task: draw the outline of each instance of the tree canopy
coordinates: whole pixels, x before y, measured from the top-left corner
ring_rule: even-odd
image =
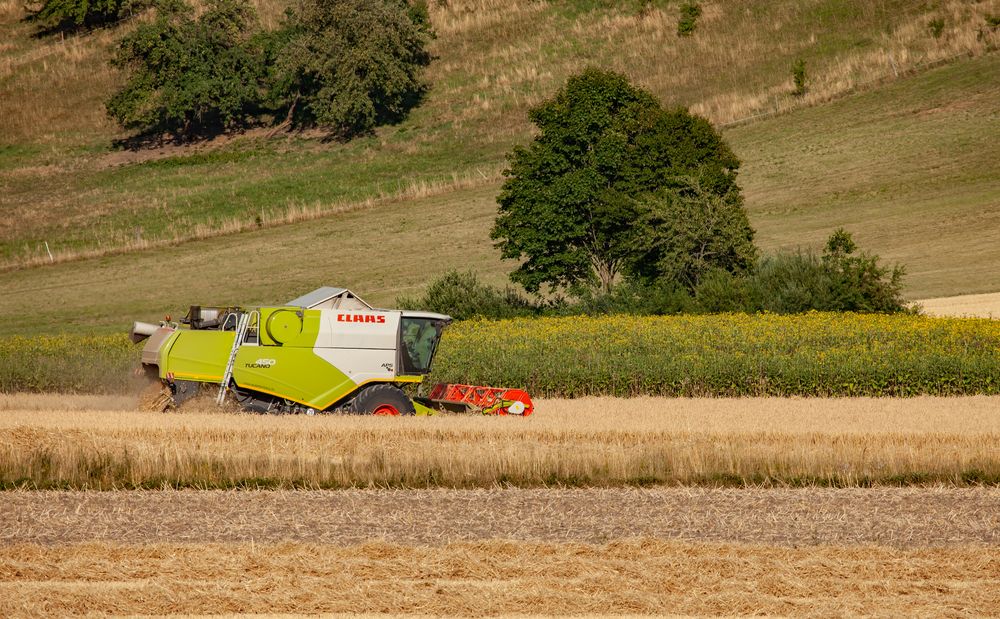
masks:
[[[634,274],[646,281],[651,282],[661,279],[676,283],[691,291],[697,288],[705,275],[713,271],[722,270],[734,275],[745,275],[751,272],[757,260],[758,252],[753,242],[754,232],[744,207],[741,195],[734,189],[723,195],[711,192],[694,179],[683,179],[684,184],[651,194],[641,202],[639,224],[643,230],[636,240],[635,254],[631,266]]]
[[[208,0],[205,12],[195,18],[193,8],[182,0],[160,0],[155,5],[156,17],[122,38],[113,63],[130,74],[123,88],[112,96],[107,105],[108,114],[125,127],[147,130],[161,130],[183,135],[197,134],[241,125],[257,111],[262,85],[263,71],[253,37],[257,16],[245,0]]]
[[[703,193],[732,200],[740,192],[735,179],[740,162],[707,120],[689,113],[685,108],[664,109],[651,94],[630,84],[624,75],[591,68],[569,79],[563,88],[529,113],[539,132],[528,147],[516,147],[509,156],[509,168],[498,200],[499,212],[492,233],[504,258],[523,261],[510,278],[534,293],[543,285],[568,288],[597,281],[606,290],[632,264],[637,250],[646,249],[639,241],[646,233],[640,222],[643,210],[640,197],[697,183]]]
[[[351,135],[368,131],[380,124],[397,121],[418,103],[425,90],[419,71],[431,62],[426,46],[431,36],[425,13],[401,0],[307,0],[290,21],[288,41],[278,57],[278,69],[283,75],[279,88],[283,103],[298,124],[328,127],[343,135]]]
[[[261,30],[248,0],[206,0],[206,10],[198,16],[187,0],[155,0],[155,17],[121,39],[113,63],[127,73],[125,85],[107,101],[107,113],[125,127],[147,132],[164,131],[185,138],[261,124],[289,123],[299,127],[319,126],[344,139],[369,131],[381,124],[401,120],[419,101],[425,89],[420,72],[431,60],[425,47],[431,37],[425,6],[400,0],[303,0],[276,31]]]
[[[80,30],[116,22],[131,13],[140,11],[145,5],[143,0],[44,0],[40,7],[29,15],[29,19],[39,25],[43,32],[60,32]]]

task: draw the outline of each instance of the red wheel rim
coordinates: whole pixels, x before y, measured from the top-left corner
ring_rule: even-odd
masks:
[[[392,405],[385,404],[377,407],[373,413],[373,415],[382,416],[399,416],[400,412]]]

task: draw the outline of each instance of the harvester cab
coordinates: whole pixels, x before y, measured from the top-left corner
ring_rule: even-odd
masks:
[[[178,406],[207,386],[218,385],[217,402],[221,405],[230,394],[245,410],[262,413],[300,413],[333,412],[382,415],[428,414],[439,410],[472,411],[502,415],[529,415],[534,410],[529,396],[522,390],[449,384],[434,385],[425,397],[408,395],[405,386],[421,384],[429,373],[443,332],[452,319],[438,313],[374,308],[347,289],[324,287],[282,305],[247,309],[236,306],[192,306],[178,324],[167,321],[158,325],[134,323],[131,335],[133,343],[145,340],[141,358],[145,371],[163,384],[165,406]]]

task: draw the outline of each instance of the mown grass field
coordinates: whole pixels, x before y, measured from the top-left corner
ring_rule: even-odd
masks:
[[[487,541],[607,543],[614,540],[641,538],[672,541],[730,544],[878,546],[906,549],[964,546],[995,547],[1000,541],[1000,487],[748,488],[687,487],[414,489],[264,490],[59,491],[9,491],[0,504],[0,518],[9,525],[0,531],[0,545],[31,544],[54,546],[94,542],[130,544],[254,543],[308,542],[322,545],[353,546],[375,539],[397,545],[439,547],[450,543]]]
[[[0,486],[7,489],[314,488],[383,487],[406,488],[456,488],[673,485],[744,486],[1000,485],[1000,421],[997,397],[881,399],[617,399],[540,400],[529,419],[447,415],[421,418],[293,417],[238,415],[200,410],[173,415],[123,410],[68,411],[57,403],[47,411],[23,402],[25,397],[9,400],[0,420]]]

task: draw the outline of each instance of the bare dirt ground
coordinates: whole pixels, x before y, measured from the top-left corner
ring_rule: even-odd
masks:
[[[97,543],[57,547],[5,546],[0,553],[0,616],[64,616],[72,614],[106,614],[333,613],[337,612],[475,616],[513,614],[629,614],[854,616],[858,615],[960,617],[993,615],[1000,611],[1000,549],[971,547],[923,549],[896,549],[877,546],[798,547],[632,540],[599,545],[493,541],[456,543],[443,546],[408,546],[378,542],[346,547],[300,543],[205,545],[113,545]]]
[[[962,295],[957,296],[926,299],[917,302],[926,314],[934,316],[979,317],[1000,319],[1000,293],[990,293],[986,294]]]
[[[11,492],[0,494],[0,544],[71,544],[91,541],[134,544],[307,542],[318,544],[349,545],[376,540],[405,545],[437,545],[488,540],[601,543],[630,538],[800,546],[872,544],[902,548],[978,545],[1000,547],[1000,488],[937,488],[769,489],[720,489],[696,488],[279,491],[47,492]]]

